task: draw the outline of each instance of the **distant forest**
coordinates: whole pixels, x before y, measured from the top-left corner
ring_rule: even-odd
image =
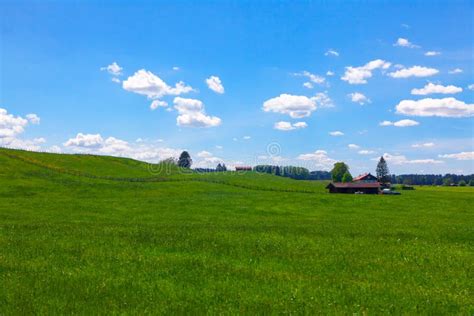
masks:
[[[468,175],[444,174],[446,175],[438,174],[406,174],[402,175],[391,175],[391,183],[394,184],[417,185],[469,185],[474,186],[474,174]],[[331,173],[327,171],[309,171],[307,168],[292,166],[258,165],[253,168],[253,171],[264,173],[273,174],[279,176],[286,177],[298,180],[331,180]],[[225,170],[207,169],[199,168],[195,171],[202,172],[210,172],[223,171]]]

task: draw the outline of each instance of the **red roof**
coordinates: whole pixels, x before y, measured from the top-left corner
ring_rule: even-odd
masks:
[[[363,180],[367,178],[371,178],[375,179],[377,178],[369,173],[365,173],[361,175],[360,175],[353,179],[353,181],[359,181]]]
[[[338,182],[334,183],[330,183],[328,186],[328,187],[332,185],[333,186],[337,188],[380,188],[380,183],[376,182],[358,183],[352,183],[354,182],[347,183]]]

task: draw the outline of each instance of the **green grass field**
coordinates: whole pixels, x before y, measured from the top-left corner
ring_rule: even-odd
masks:
[[[47,154],[0,149],[0,314],[136,314],[175,313],[184,314],[223,313],[268,314],[279,313],[306,314],[474,314],[474,188],[420,187],[413,191],[404,191],[401,196],[339,195],[326,193],[323,182],[309,182],[253,173],[183,174],[177,169],[111,157]]]

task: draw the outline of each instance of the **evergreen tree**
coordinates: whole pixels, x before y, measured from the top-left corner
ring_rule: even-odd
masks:
[[[382,155],[379,161],[376,168],[376,172],[378,180],[381,183],[386,183],[388,182],[390,178],[389,171],[387,164],[385,160]]]
[[[190,168],[192,164],[192,160],[191,157],[187,151],[183,151],[180,156],[178,160],[178,166],[184,168]]]
[[[277,166],[275,168],[275,174],[276,176],[280,176],[281,175],[280,168],[281,167]]]

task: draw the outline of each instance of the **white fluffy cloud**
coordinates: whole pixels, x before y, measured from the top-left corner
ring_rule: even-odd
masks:
[[[458,74],[463,72],[463,70],[459,68],[454,68],[456,69],[453,69],[447,72],[450,74]]]
[[[358,154],[363,155],[365,155],[374,154],[375,152],[371,150],[362,150],[358,151]]]
[[[193,91],[192,87],[188,86],[183,82],[181,81],[175,84],[175,87],[171,87],[159,77],[151,72],[144,69],[139,70],[122,82],[122,86],[125,90],[139,94],[147,96],[149,98],[153,99],[162,97],[166,95],[178,95],[186,93]]]
[[[353,149],[358,149],[361,147],[358,145],[354,144],[350,144],[349,143],[348,148]]]
[[[428,51],[423,55],[428,56],[429,56],[429,57],[441,55],[441,52],[437,51]]]
[[[381,126],[390,126],[403,127],[407,127],[419,125],[419,122],[413,120],[405,119],[404,120],[400,120],[395,122],[389,121],[384,121],[378,124]]]
[[[24,127],[28,124],[28,120],[24,118],[18,116],[16,117],[11,114],[8,114],[7,110],[0,108],[0,138],[15,137],[15,136],[24,132]]]
[[[435,146],[436,145],[432,142],[427,142],[429,143],[420,143],[414,144],[410,147],[415,148],[430,148]]]
[[[418,77],[425,77],[432,76],[440,72],[439,71],[439,70],[432,68],[425,67],[421,66],[415,66],[408,68],[404,68],[388,74],[390,77],[395,78],[399,78]]]
[[[345,81],[346,81],[350,84],[363,84],[367,83],[367,79],[372,77],[372,71],[376,69],[388,69],[392,63],[379,59],[368,62],[365,66],[355,67],[350,66],[346,67],[345,74],[340,78]]]
[[[302,122],[292,123],[284,121],[281,121],[274,124],[274,129],[280,130],[283,131],[290,131],[292,130],[305,128],[308,126],[306,122]]]
[[[325,56],[333,56],[337,57],[339,56],[339,52],[338,52],[333,49],[330,49],[326,51]]]
[[[286,114],[293,118],[300,118],[310,116],[312,112],[317,109],[317,102],[315,98],[309,98],[305,96],[292,95],[288,94],[282,94],[279,96],[268,100],[263,103],[263,110],[266,112],[273,112],[277,113]]]
[[[445,86],[441,85],[437,85],[432,83],[427,83],[423,88],[419,89],[412,89],[410,94],[417,95],[439,94],[453,94],[458,93],[463,91],[463,89],[459,87],[452,85]]]
[[[71,138],[64,143],[63,145],[67,147],[74,147],[95,148],[100,147],[103,143],[104,141],[100,134],[88,134],[78,133],[75,138]]]
[[[150,106],[150,109],[153,110],[157,109],[159,107],[167,107],[168,105],[169,104],[165,101],[159,100],[153,100]]]
[[[222,94],[224,93],[224,87],[219,77],[215,76],[211,76],[205,80],[208,87],[208,88],[217,93]]]
[[[326,74],[328,76],[334,76],[335,73],[332,71],[327,71]]]
[[[440,158],[444,158],[460,160],[474,160],[474,151],[470,151],[472,152],[463,152],[451,154],[447,154],[439,155]]]
[[[319,92],[312,98],[316,103],[319,108],[329,108],[334,107],[334,104],[332,100],[328,95],[327,93],[323,92]]]
[[[310,82],[305,82],[304,81],[303,86],[309,89],[312,89],[314,87],[312,83]]]
[[[295,76],[302,76],[308,78],[309,82],[307,82],[303,85],[308,88],[312,88],[313,87],[313,83],[321,85],[325,83],[325,78],[321,76],[313,74],[308,71],[303,71],[298,73],[294,73]]]
[[[328,156],[327,152],[323,150],[316,150],[314,153],[302,154],[297,157],[298,160],[307,161],[309,161],[313,163],[315,168],[326,170],[330,169],[336,161]]]
[[[443,161],[432,159],[417,159],[411,160],[406,157],[407,156],[401,155],[393,155],[386,153],[383,154],[384,159],[388,162],[396,165],[413,164],[436,164],[443,163]],[[377,157],[378,158],[373,158],[372,160],[376,161],[380,159]]]
[[[333,131],[328,133],[330,134],[328,135],[335,136],[344,136],[344,133],[340,131]]]
[[[412,43],[407,39],[403,38],[398,38],[398,39],[394,45],[395,46],[411,48],[418,48],[419,46]]]
[[[467,86],[468,89],[472,91],[474,91],[474,84],[471,84]]]
[[[173,101],[174,107],[178,112],[179,114],[177,118],[177,125],[187,127],[213,127],[221,125],[221,119],[215,116],[210,116],[206,115],[203,103],[199,100],[195,99],[191,99],[179,97],[175,97]]]
[[[359,103],[360,105],[364,105],[365,103],[369,103],[372,101],[363,94],[359,92],[353,92],[355,93],[350,93],[348,96],[350,97],[352,102]]]
[[[164,159],[174,157],[174,158],[178,157],[182,150],[178,149],[163,147],[158,147],[155,142],[149,142],[142,140],[132,143],[113,137],[104,138],[99,134],[88,134],[78,133],[75,137],[68,140],[63,144],[65,147],[74,152],[103,155],[107,155],[132,158],[135,159],[150,162],[157,162]],[[54,151],[61,152],[60,148],[56,146]]]
[[[14,148],[18,148],[32,150],[39,150],[40,148],[39,144],[44,143],[44,138],[38,138],[31,140],[26,140],[18,138],[25,130],[28,124],[40,124],[40,118],[35,114],[27,114],[24,118],[19,116],[15,116],[8,113],[6,109],[0,108],[0,145],[9,147]]]
[[[114,76],[118,76],[122,74],[122,72],[123,68],[119,66],[116,62],[113,62],[113,63],[105,67],[101,67],[100,70],[103,71],[105,70],[110,74]]]
[[[451,97],[449,98],[437,99],[427,98],[419,100],[402,100],[396,107],[397,113],[414,116],[427,116],[450,117],[469,117],[474,115],[474,104],[468,104]]]
[[[40,118],[35,114],[27,114],[26,117],[28,121],[32,124],[39,124],[40,122]]]

